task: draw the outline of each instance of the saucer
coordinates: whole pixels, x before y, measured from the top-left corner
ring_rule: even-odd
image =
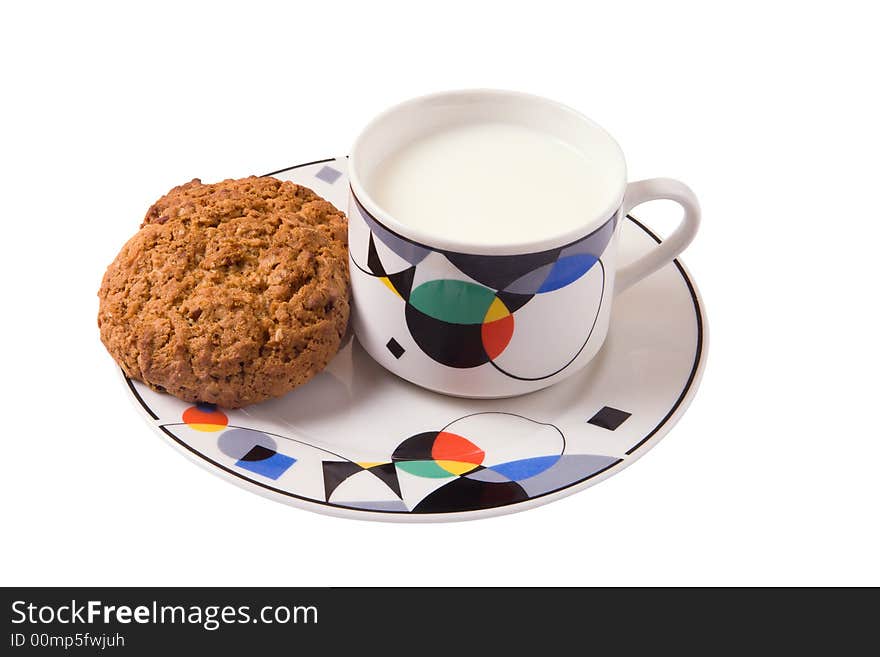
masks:
[[[686,269],[676,260],[615,299],[608,336],[602,350],[582,371],[553,386],[521,397],[486,400],[455,398],[434,393],[404,381],[377,365],[349,333],[331,364],[307,384],[278,399],[235,410],[186,403],[122,376],[134,400],[149,422],[175,448],[195,462],[238,486],[293,506],[336,516],[388,521],[444,521],[474,519],[525,510],[580,491],[624,469],[655,445],[682,416],[697,390],[706,359],[706,320],[700,296]],[[348,186],[346,157],[303,164],[268,174],[309,187],[341,209],[347,208]],[[629,216],[621,230],[621,261],[625,262],[655,247],[661,241],[644,224]]]

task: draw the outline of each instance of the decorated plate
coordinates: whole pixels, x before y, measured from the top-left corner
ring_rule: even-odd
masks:
[[[460,399],[431,392],[395,377],[373,361],[350,334],[328,368],[308,383],[281,398],[236,410],[189,404],[123,377],[135,401],[150,423],[174,447],[195,462],[239,486],[290,505],[337,516],[388,521],[441,521],[474,519],[532,508],[584,489],[624,469],[657,443],[683,415],[695,392],[705,363],[707,340],[703,303],[689,273],[677,260],[615,299],[609,333],[601,352],[581,372],[549,388],[523,396],[491,400]],[[304,164],[269,174],[307,186],[338,207],[347,207],[346,158]],[[620,258],[622,263],[657,246],[660,240],[643,224],[629,216],[622,230]]]

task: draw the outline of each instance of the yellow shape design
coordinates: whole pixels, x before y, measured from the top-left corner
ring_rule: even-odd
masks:
[[[187,425],[194,430],[205,432],[214,432],[219,431],[226,428],[226,425],[213,424],[199,423],[193,423]]]
[[[388,462],[356,462],[359,466],[365,469],[368,469],[376,466],[384,464]]]
[[[478,466],[472,463],[449,460],[436,460],[436,462],[440,467],[449,472],[456,475],[462,475],[472,470]]]
[[[484,320],[485,323],[492,322],[503,318],[509,315],[510,313],[504,303],[497,296],[493,301],[486,313]]]
[[[380,277],[380,280],[393,292],[397,295],[402,298],[400,294],[393,285],[388,277]]]

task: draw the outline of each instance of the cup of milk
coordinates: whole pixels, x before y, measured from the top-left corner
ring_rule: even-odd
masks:
[[[350,155],[349,240],[354,332],[364,349],[386,369],[416,384],[441,393],[472,398],[510,397],[549,386],[578,372],[597,354],[606,336],[614,296],[671,261],[692,241],[700,222],[700,209],[694,193],[680,181],[662,178],[627,183],[625,159],[619,145],[605,130],[579,112],[556,102],[527,94],[495,90],[462,90],[424,96],[395,105],[370,122],[357,139]],[[622,266],[616,259],[621,222],[633,207],[656,198],[676,201],[685,209],[679,227],[651,253]]]

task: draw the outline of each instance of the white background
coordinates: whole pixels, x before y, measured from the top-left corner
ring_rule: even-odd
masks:
[[[375,3],[314,0],[302,3],[113,3],[108,5],[7,3],[0,9],[2,278],[2,408],[0,584],[190,585],[880,584],[877,505],[880,498],[877,320],[878,170],[877,21],[856,3],[678,3],[437,2]],[[360,127],[377,111],[407,97],[443,89],[478,86],[518,89],[558,99],[583,111],[615,134],[627,154],[631,180],[660,175],[681,178],[696,190],[705,209],[702,231],[684,257],[705,297],[712,332],[709,359],[701,390],[680,424],[634,467],[585,492],[525,513],[469,523],[405,526],[334,519],[287,507],[235,488],[176,454],[139,418],[98,338],[96,292],[104,269],[158,195],[196,175],[208,183],[345,153]],[[659,204],[636,213],[663,233],[674,225],[676,212]]]

